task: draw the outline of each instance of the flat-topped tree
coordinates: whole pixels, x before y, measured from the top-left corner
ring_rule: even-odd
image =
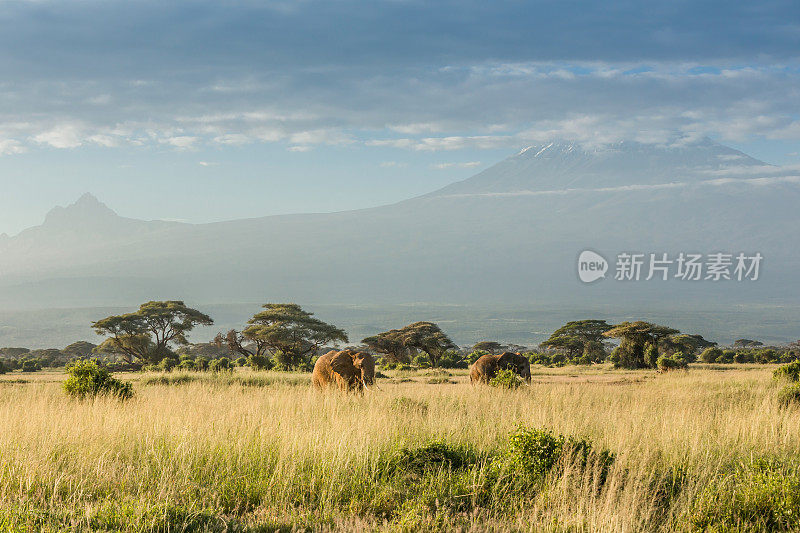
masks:
[[[384,361],[395,363],[410,363],[410,358],[408,352],[408,348],[403,344],[401,330],[394,329],[364,338],[361,342],[365,344],[368,348],[384,355]]]
[[[226,334],[218,333],[213,342],[219,347],[227,347],[230,352],[239,354],[244,357],[248,358],[252,356],[259,358],[264,357],[267,353],[269,346],[266,340],[257,337],[253,339],[247,338],[240,332],[235,329],[231,329]]]
[[[442,357],[447,350],[457,349],[457,347],[453,342],[435,323],[422,321],[407,325],[401,329],[399,339],[405,347],[422,351],[428,355],[433,367],[438,367]]]
[[[659,351],[670,355],[680,351],[685,355],[691,355],[701,349],[716,346],[716,342],[711,341],[704,339],[701,335],[693,334],[678,334],[665,337],[660,341],[659,347]]]
[[[409,351],[421,351],[427,354],[433,367],[439,366],[440,360],[447,350],[458,348],[447,335],[441,331],[438,325],[431,322],[422,321],[410,324],[402,328],[390,330],[364,339],[361,341],[375,351],[386,354],[392,362],[410,362]]]
[[[289,368],[297,368],[303,363],[310,363],[312,358],[322,346],[337,342],[348,342],[348,337],[344,330],[315,318],[312,313],[303,310],[299,305],[292,303],[268,303],[263,306],[264,310],[258,313],[248,321],[248,325],[241,333],[243,338],[264,347],[275,355],[280,363]]]
[[[572,359],[586,352],[593,353],[603,352],[602,343],[604,339],[603,334],[613,327],[604,320],[588,319],[589,320],[571,321],[552,333],[549,339],[540,344],[544,347],[565,350]]]
[[[678,334],[679,330],[642,321],[624,322],[603,333],[604,337],[621,339],[620,345],[615,351],[618,358],[615,364],[621,367],[630,369],[645,368],[655,368],[658,355],[658,346],[660,341],[667,336]]]
[[[752,348],[756,347],[763,346],[763,343],[759,341],[750,339],[742,338],[743,339],[738,339],[734,341],[733,346],[735,348]]]
[[[482,341],[477,343],[473,347],[473,351],[483,351],[487,352],[491,354],[495,354],[503,351],[505,346],[498,342],[494,341]]]
[[[185,335],[197,325],[212,325],[213,321],[209,316],[195,309],[187,307],[182,301],[151,301],[141,305],[138,311],[122,315],[111,316],[93,323],[92,327],[98,334],[110,336],[96,350],[103,352],[112,352],[122,354],[129,362],[138,361],[149,363],[157,363],[171,353],[170,344],[184,345],[189,343]]]

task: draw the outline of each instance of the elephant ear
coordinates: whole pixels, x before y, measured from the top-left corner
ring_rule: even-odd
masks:
[[[337,353],[331,358],[331,366],[334,372],[348,378],[359,372],[353,363],[353,357],[350,351],[345,350]]]
[[[498,366],[503,369],[512,368],[516,367],[517,361],[517,354],[510,352],[505,352],[499,356],[497,360]]]

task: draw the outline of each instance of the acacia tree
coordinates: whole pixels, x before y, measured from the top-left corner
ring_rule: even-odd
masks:
[[[446,351],[457,348],[450,338],[435,324],[431,322],[422,321],[410,324],[400,329],[390,330],[362,340],[369,348],[381,353],[387,354],[394,362],[410,362],[409,352],[421,351],[427,354],[433,367],[439,366],[442,357]]]
[[[265,339],[258,338],[250,339],[235,329],[231,329],[225,335],[218,333],[213,342],[219,347],[226,346],[231,352],[240,354],[245,357],[255,356],[259,358],[264,357],[268,349],[268,345]]]
[[[370,349],[385,355],[384,362],[401,363],[410,363],[410,358],[408,353],[408,349],[403,343],[401,330],[395,329],[364,338],[362,342]]]
[[[419,350],[425,352],[428,356],[433,367],[438,367],[442,357],[447,350],[455,349],[458,347],[453,342],[435,323],[422,321],[408,325],[401,329],[401,340],[406,347]]]
[[[248,321],[248,325],[241,333],[239,344],[245,339],[255,344],[257,350],[270,351],[282,365],[291,368],[297,368],[303,363],[311,363],[311,358],[322,346],[334,342],[348,342],[348,337],[344,330],[315,318],[312,313],[303,310],[299,305],[292,303],[268,303],[263,306],[264,310],[258,313]]]
[[[646,368],[655,368],[658,355],[659,342],[667,336],[678,334],[679,330],[642,321],[624,322],[603,333],[605,337],[622,339],[619,347],[615,350],[616,360],[614,365],[629,369]]]
[[[129,362],[140,361],[148,363],[157,363],[172,353],[169,344],[188,345],[186,334],[198,325],[212,325],[213,321],[210,317],[195,309],[187,307],[183,301],[151,301],[141,305],[138,311],[122,315],[109,316],[92,324],[93,329],[100,335],[110,336],[96,350],[102,352],[120,353]]]
[[[500,352],[502,352],[505,346],[498,342],[494,341],[483,341],[476,343],[473,347],[473,351],[484,351],[493,354]]]
[[[693,356],[698,350],[716,346],[716,342],[706,340],[701,335],[681,334],[677,334],[668,336],[662,339],[659,345],[659,352],[664,354],[671,355],[677,352],[681,352],[686,356]],[[694,362],[693,358],[688,362]]]
[[[591,320],[570,321],[553,333],[548,339],[540,344],[545,347],[566,350],[570,358],[583,354],[593,361],[601,359],[605,352],[602,343],[604,333],[613,327],[604,320]]]

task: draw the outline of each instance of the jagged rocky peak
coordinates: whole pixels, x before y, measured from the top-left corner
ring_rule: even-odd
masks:
[[[118,218],[117,214],[93,195],[89,193],[85,193],[75,202],[65,207],[58,206],[52,209],[46,216],[44,225],[84,224]]]

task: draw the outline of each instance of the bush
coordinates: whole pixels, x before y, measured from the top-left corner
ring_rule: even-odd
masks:
[[[213,372],[228,372],[233,370],[233,366],[230,360],[226,357],[222,357],[217,359],[212,360],[209,364],[208,369]]]
[[[182,358],[177,368],[184,371],[191,371],[196,370],[196,365],[194,360],[190,358]]]
[[[796,361],[779,367],[773,371],[773,378],[777,380],[785,380],[793,382],[796,382],[800,380],[800,361]]]
[[[26,360],[22,362],[21,367],[22,372],[33,372],[40,371],[42,368],[40,363],[36,360]]]
[[[0,375],[5,374],[8,370],[3,361],[0,361]]]
[[[523,385],[524,383],[523,379],[512,370],[508,369],[497,371],[497,374],[489,382],[490,385],[495,387],[507,389],[516,389]]]
[[[272,360],[268,357],[261,355],[254,354],[249,356],[247,360],[247,364],[254,370],[267,370],[271,369],[273,365]]]
[[[595,452],[589,440],[583,439],[576,439],[562,435],[554,435],[551,431],[534,429],[520,428],[510,435],[506,450],[498,459],[495,466],[527,484],[542,482],[546,475],[564,459],[568,458],[577,462],[581,467],[585,467],[592,457],[599,465],[603,478],[614,460],[614,455],[606,450]]]
[[[732,472],[718,478],[709,484],[694,504],[690,522],[699,531],[800,531],[800,476],[795,472],[761,461],[745,465],[740,465]]]
[[[699,357],[700,361],[704,363],[712,363],[716,362],[719,357],[723,356],[723,353],[721,349],[716,347],[709,347],[702,352]]]
[[[476,463],[479,455],[469,448],[457,446],[440,441],[435,441],[416,448],[402,448],[393,458],[389,464],[391,470],[419,475],[444,469],[451,470],[466,468]]]
[[[195,357],[195,369],[198,371],[205,371],[209,370],[210,362],[208,358],[203,356]]]
[[[459,351],[455,350],[449,350],[440,358],[439,365],[440,368],[460,369],[465,369],[469,367],[467,360],[464,359]]]
[[[91,360],[76,360],[65,369],[69,376],[63,385],[65,392],[69,395],[79,399],[90,398],[100,395],[107,395],[114,396],[121,400],[130,399],[133,395],[132,385],[128,382],[123,382],[113,377],[108,369]]]
[[[163,372],[169,372],[180,364],[180,361],[176,358],[169,357],[165,357],[156,365],[156,369]]]
[[[778,401],[781,406],[788,407],[796,405],[800,405],[800,384],[794,384],[783,387],[778,394]]]
[[[657,363],[658,370],[662,372],[667,372],[673,370],[684,369],[688,368],[688,366],[684,359],[676,357],[679,354],[675,354],[672,358],[666,355],[662,355],[658,358]]]
[[[430,359],[427,354],[420,354],[412,359],[412,364],[418,368],[423,369],[432,367]]]
[[[236,366],[243,367],[246,365],[248,361],[246,357],[243,356],[238,358],[235,361]]]

